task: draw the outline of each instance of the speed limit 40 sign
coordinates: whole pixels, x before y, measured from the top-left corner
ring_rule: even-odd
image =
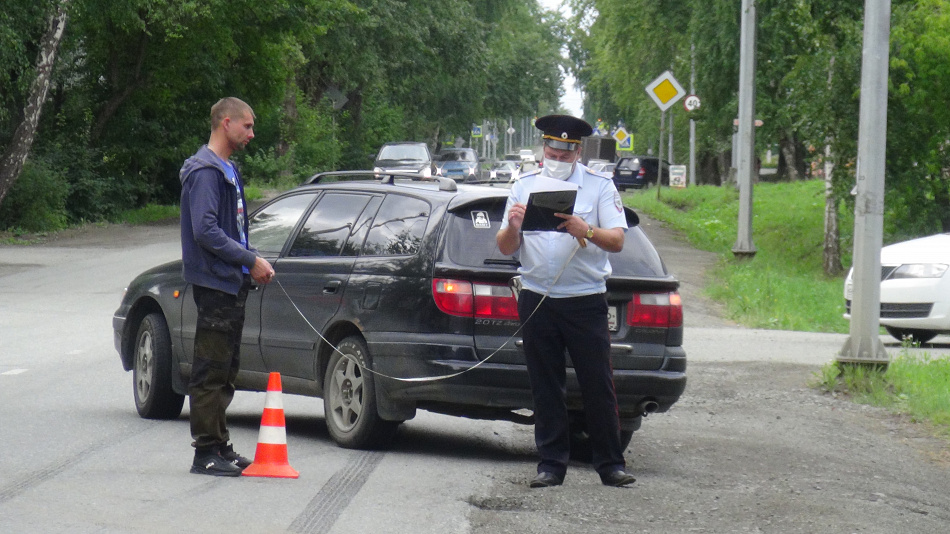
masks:
[[[693,111],[700,108],[701,102],[699,97],[695,95],[688,95],[684,100],[684,108],[688,111]]]

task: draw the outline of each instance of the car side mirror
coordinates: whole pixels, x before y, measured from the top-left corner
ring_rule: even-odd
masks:
[[[639,225],[639,216],[631,208],[624,206],[624,212],[627,224],[629,228],[633,228]]]

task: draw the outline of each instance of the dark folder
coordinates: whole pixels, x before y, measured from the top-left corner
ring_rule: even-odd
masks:
[[[558,230],[557,226],[565,221],[553,214],[560,213],[569,215],[573,214],[577,190],[561,190],[554,191],[534,192],[530,194],[527,202],[525,216],[522,226],[522,231],[567,231],[563,229]]]

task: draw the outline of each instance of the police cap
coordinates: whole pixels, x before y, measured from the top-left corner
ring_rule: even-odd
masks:
[[[577,150],[583,137],[590,136],[593,132],[592,126],[582,119],[567,115],[548,115],[535,120],[535,126],[542,131],[543,143],[556,149],[567,150]]]

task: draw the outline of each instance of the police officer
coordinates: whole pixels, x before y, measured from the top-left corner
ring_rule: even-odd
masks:
[[[526,361],[534,401],[535,439],[540,459],[536,476],[529,484],[532,489],[563,484],[570,455],[569,422],[565,396],[566,369],[564,353],[568,349],[583,396],[585,419],[593,450],[593,464],[604,485],[621,487],[635,482],[635,478],[626,472],[621,442],[618,409],[612,374],[606,293],[606,280],[611,272],[607,254],[622,250],[627,224],[619,194],[610,178],[590,171],[578,162],[582,137],[591,135],[592,127],[581,119],[564,115],[549,115],[536,120],[536,127],[542,132],[543,165],[541,170],[523,176],[513,184],[506,207],[505,218],[495,239],[502,254],[513,255],[520,250],[522,289],[518,302]],[[573,215],[557,214],[564,221],[557,226],[558,231],[522,231],[528,197],[544,178],[565,181],[578,188]]]

